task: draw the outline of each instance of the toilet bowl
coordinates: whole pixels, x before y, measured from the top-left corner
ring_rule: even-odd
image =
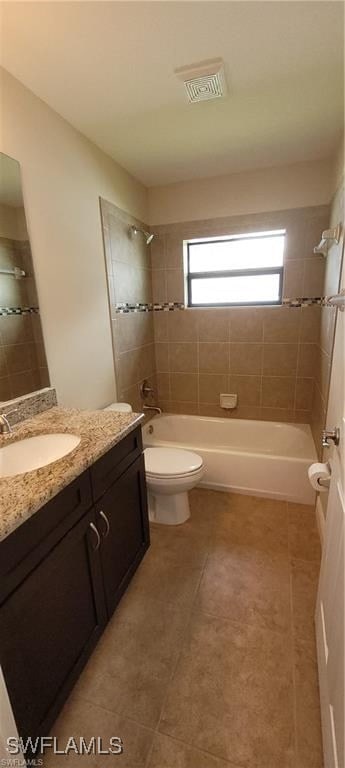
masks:
[[[202,458],[193,452],[181,449],[175,449],[163,447],[145,448],[144,452],[146,477],[148,492],[149,520],[153,522],[169,525],[178,525],[184,523],[190,516],[190,510],[188,496],[188,492],[198,484],[204,475],[204,467]]]

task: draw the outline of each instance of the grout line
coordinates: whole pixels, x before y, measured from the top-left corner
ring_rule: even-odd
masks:
[[[177,654],[175,663],[172,667],[164,698],[161,707],[160,715],[155,729],[155,733],[161,733],[159,729],[165,706],[170,690],[170,686],[181,658],[187,635],[193,616],[193,610],[197,595],[205,570],[208,561],[209,553],[208,550],[205,560],[201,569],[199,579],[194,591],[194,595],[190,607],[184,630],[182,634],[179,652]],[[145,765],[149,766],[149,760]],[[190,743],[188,746],[193,747]],[[150,754],[151,755],[151,749]]]

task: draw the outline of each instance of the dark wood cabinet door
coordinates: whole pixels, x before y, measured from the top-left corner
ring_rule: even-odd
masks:
[[[43,735],[47,733],[98,639],[106,622],[106,616],[102,578],[99,555],[97,533],[89,524],[95,524],[95,512],[89,512],[75,525],[10,594],[0,607],[0,660],[20,735],[27,736]]]
[[[97,504],[96,509],[97,528],[102,532],[102,540],[100,551],[108,616],[112,614],[132,576],[149,545],[149,532],[144,461],[142,454],[108,490]]]

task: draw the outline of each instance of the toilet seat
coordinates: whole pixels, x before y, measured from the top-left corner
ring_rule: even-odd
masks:
[[[158,478],[163,479],[192,477],[198,474],[203,465],[203,461],[201,457],[193,452],[182,449],[177,449],[162,447],[158,448],[147,448],[144,450],[145,468],[147,478]]]

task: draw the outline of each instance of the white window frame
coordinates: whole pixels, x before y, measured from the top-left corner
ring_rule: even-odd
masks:
[[[267,231],[253,232],[226,236],[192,239],[184,241],[185,263],[186,290],[187,306],[191,308],[204,307],[249,306],[258,306],[281,305],[283,296],[284,263],[280,266],[264,268],[225,270],[193,272],[190,271],[190,246],[204,245],[208,243],[216,244],[220,242],[229,242],[237,240],[249,240],[258,239],[262,237],[277,237],[286,236],[286,230],[281,229]],[[214,303],[210,302],[206,303],[192,303],[192,280],[211,278],[233,277],[240,276],[259,276],[273,274],[279,276],[279,295],[277,300],[263,301],[256,300],[245,302],[230,302]]]

